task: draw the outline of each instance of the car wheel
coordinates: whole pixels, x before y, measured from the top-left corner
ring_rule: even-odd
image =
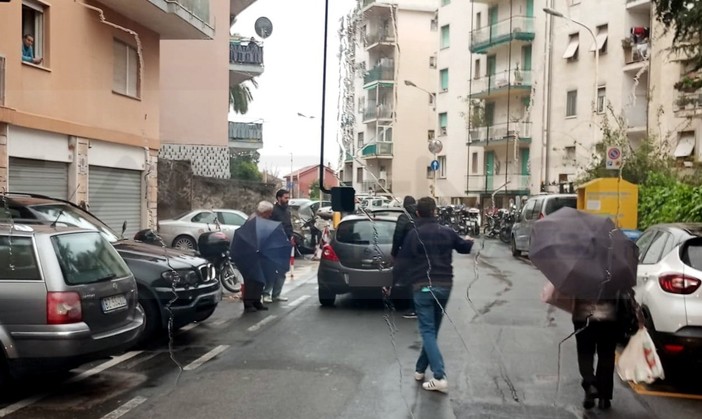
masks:
[[[156,333],[162,329],[161,324],[161,317],[159,307],[153,298],[145,291],[139,291],[138,304],[138,309],[141,310],[144,315],[145,326],[143,331],[138,340],[138,344],[142,345],[148,342]]]
[[[182,235],[177,237],[173,240],[172,247],[175,248],[185,250],[196,250],[197,244],[194,239],[186,235]]]
[[[513,237],[511,241],[511,250],[512,256],[517,257],[521,257],[522,253],[522,252],[517,249],[516,245],[516,241],[514,237]]]
[[[204,321],[213,315],[214,311],[215,313],[216,306],[196,314],[195,319],[196,322],[200,322]]]
[[[320,304],[325,307],[329,307],[334,306],[336,295],[334,292],[321,286],[320,286],[318,290],[318,295]]]

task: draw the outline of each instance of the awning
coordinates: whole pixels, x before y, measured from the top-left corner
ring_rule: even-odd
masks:
[[[595,51],[595,45],[597,48],[597,50],[602,51],[603,48],[608,38],[608,33],[606,29],[603,29],[605,30],[601,30],[596,36],[596,39],[597,43],[592,45],[592,46],[589,51]]]
[[[684,136],[679,139],[677,146],[673,155],[677,158],[682,157],[687,157],[691,155],[695,145],[695,136]]]
[[[578,49],[579,45],[579,37],[577,36],[573,36],[575,37],[572,37],[570,42],[564,53],[563,58],[565,59],[569,59],[574,57]]]

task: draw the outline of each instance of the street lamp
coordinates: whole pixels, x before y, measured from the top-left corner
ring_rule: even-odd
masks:
[[[416,85],[415,83],[409,80],[404,80],[404,83],[406,86],[413,87],[426,93],[430,95],[432,102],[434,106],[434,120],[438,119],[436,104],[436,94]],[[441,152],[443,148],[443,145],[441,141],[437,139],[433,139],[433,140],[429,142],[428,147],[429,151],[433,154],[433,160],[436,160],[437,153]],[[435,200],[437,196],[436,192],[437,176],[438,167],[435,171],[433,166],[432,169],[433,173],[432,188],[432,195]]]

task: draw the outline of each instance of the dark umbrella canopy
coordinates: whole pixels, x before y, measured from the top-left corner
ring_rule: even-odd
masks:
[[[286,236],[281,223],[258,217],[253,217],[247,221],[235,232],[230,251],[232,259],[244,277],[249,280],[266,283],[266,276],[263,272],[277,271],[286,273],[289,269],[289,262],[291,245]]]
[[[532,262],[560,292],[574,297],[586,299],[613,298],[616,291],[630,288],[636,285],[636,273],[638,261],[638,249],[635,243],[629,239],[614,224],[610,219],[565,207],[534,224],[530,240],[529,257]],[[611,280],[607,282],[609,269]]]

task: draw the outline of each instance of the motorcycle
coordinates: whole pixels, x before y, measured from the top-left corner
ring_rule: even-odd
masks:
[[[314,253],[315,249],[321,238],[322,232],[316,225],[317,221],[315,217],[307,219],[300,217],[293,217],[293,236],[295,241],[296,253],[299,254],[309,254]]]
[[[478,237],[480,234],[480,213],[479,209],[475,208],[464,207],[461,211],[462,217],[462,223],[465,227],[465,233],[473,237]]]
[[[215,269],[216,276],[224,288],[233,293],[240,292],[243,281],[243,276],[231,260],[230,255],[230,243],[225,234],[220,231],[214,231],[212,232],[206,232],[200,235],[198,239],[198,247],[200,255],[212,263]]]
[[[511,238],[512,228],[516,220],[516,216],[517,214],[516,209],[513,209],[508,212],[506,212],[502,221],[499,233],[499,237],[502,242],[508,244],[511,242]]]

